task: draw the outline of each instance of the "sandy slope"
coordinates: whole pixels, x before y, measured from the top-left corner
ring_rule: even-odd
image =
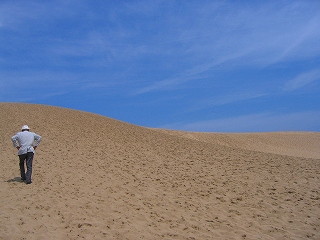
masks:
[[[61,108],[38,105],[0,103],[1,178],[0,185],[1,208],[0,231],[0,239],[320,239],[320,200],[319,196],[320,172],[320,133],[271,133],[237,134],[194,133],[143,128],[93,114]],[[27,124],[44,139],[37,151],[34,162],[33,184],[27,185],[19,181],[18,159],[10,139],[20,128],[23,124]]]
[[[243,133],[231,134],[205,133],[184,132],[178,131],[158,130],[172,134],[200,141],[222,145],[237,148],[262,152],[269,153],[299,157],[320,159],[320,133],[306,132],[288,132],[266,133],[253,133],[247,134]]]

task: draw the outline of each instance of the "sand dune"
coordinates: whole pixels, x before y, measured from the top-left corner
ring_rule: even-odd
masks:
[[[0,103],[1,170],[0,193],[1,198],[0,239],[167,239],[320,239],[320,133],[304,132],[237,134],[197,133],[145,128],[89,113],[56,107],[28,104]],[[10,140],[23,124],[27,124],[44,138],[35,155],[34,166],[33,183],[28,186],[19,180],[18,158]]]

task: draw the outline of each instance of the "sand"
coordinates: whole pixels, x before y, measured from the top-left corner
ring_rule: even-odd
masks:
[[[69,109],[33,104],[0,103],[1,176],[0,183],[0,239],[16,240],[27,239],[215,239],[320,239],[320,132],[292,132],[240,134],[200,133],[144,128],[98,115]],[[20,180],[17,152],[13,147],[10,139],[24,124],[28,124],[31,130],[41,135],[43,139],[35,155],[33,170],[33,184],[27,185]]]

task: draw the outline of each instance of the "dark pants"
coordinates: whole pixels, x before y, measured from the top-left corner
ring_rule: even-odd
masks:
[[[21,177],[24,181],[25,179],[27,183],[30,182],[31,184],[32,167],[32,165],[34,154],[35,153],[29,152],[28,153],[20,155],[19,156],[20,164],[19,162],[20,168]],[[26,159],[27,172],[25,172],[25,168],[24,163]]]

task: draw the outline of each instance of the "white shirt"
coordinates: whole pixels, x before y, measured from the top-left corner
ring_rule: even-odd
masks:
[[[18,151],[18,155],[26,154],[28,152],[33,152],[34,154],[34,146],[38,146],[41,140],[41,136],[38,135],[33,132],[25,131],[21,132],[19,132],[11,138],[13,143],[14,147],[20,147]]]

